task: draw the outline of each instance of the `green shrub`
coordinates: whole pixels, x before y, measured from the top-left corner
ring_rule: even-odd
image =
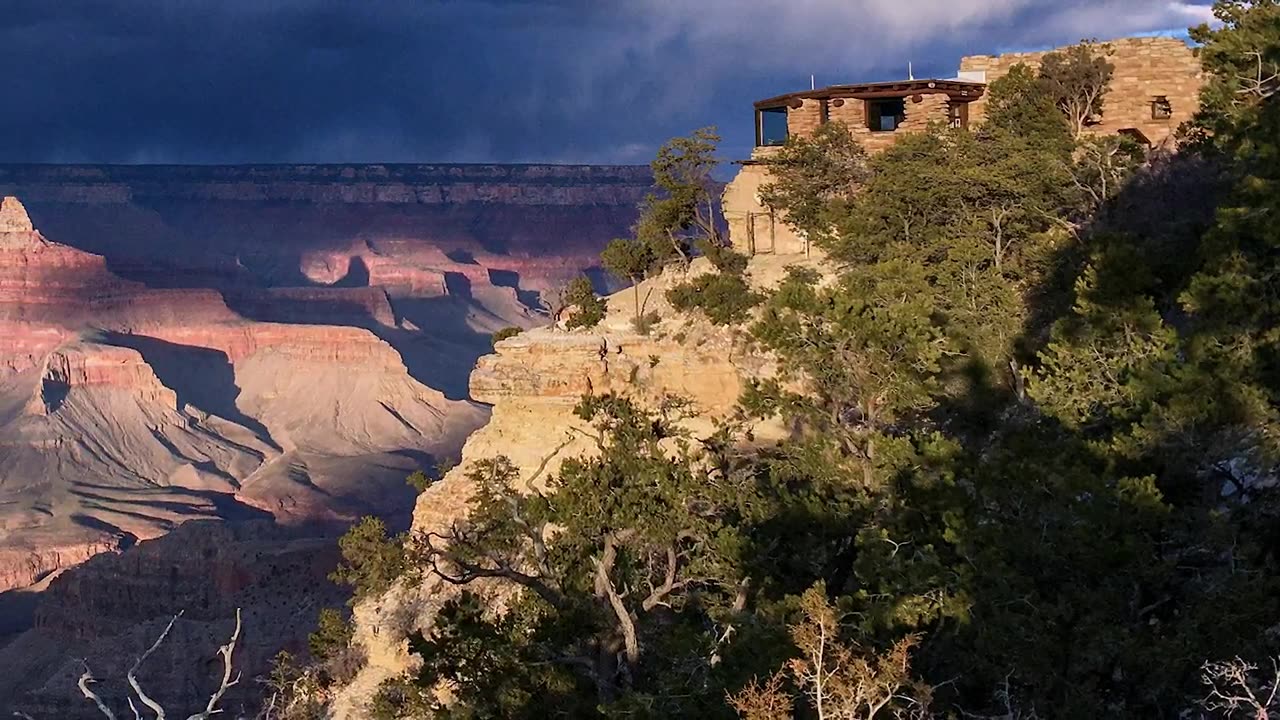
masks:
[[[317,629],[308,636],[308,645],[313,659],[322,661],[333,657],[348,647],[352,638],[352,629],[342,612],[333,608],[324,608],[320,612],[317,622]]]
[[[431,477],[424,472],[420,470],[414,472],[406,478],[406,483],[420,494],[426,491],[434,481]]]
[[[326,716],[325,701],[326,689],[316,668],[301,666],[293,655],[281,650],[273,659],[271,669],[266,678],[262,679],[268,703],[273,710],[270,717],[280,720],[323,720]]]
[[[571,329],[581,327],[588,328],[595,327],[605,318],[606,304],[600,299],[596,295],[589,279],[584,276],[579,276],[569,283],[565,292],[565,304],[574,308],[572,315],[566,320],[566,326]]]
[[[631,322],[633,329],[641,335],[649,335],[653,328],[661,319],[660,315],[656,311],[651,311],[642,315],[633,318]]]
[[[500,329],[491,335],[491,343],[494,345],[503,340],[514,337],[522,332],[522,329],[518,327],[511,326]]]
[[[696,244],[698,249],[712,264],[718,270],[722,273],[731,274],[741,274],[746,270],[748,263],[748,257],[734,250],[729,246],[705,238],[701,238]]]
[[[431,689],[423,688],[414,684],[409,676],[398,676],[386,680],[380,685],[366,710],[372,720],[399,720],[403,718],[440,717]]]
[[[458,465],[458,461],[453,458],[445,458],[437,461],[434,466],[434,471],[435,479],[442,479],[454,468]]]
[[[343,561],[330,577],[335,582],[348,585],[354,588],[355,593],[353,601],[387,590],[408,568],[401,537],[389,537],[383,520],[372,517],[365,517],[338,540]]]
[[[748,319],[750,310],[762,301],[763,296],[752,290],[741,275],[720,273],[703,275],[675,286],[667,292],[667,300],[678,310],[688,312],[698,308],[716,325],[732,325],[741,323]]]

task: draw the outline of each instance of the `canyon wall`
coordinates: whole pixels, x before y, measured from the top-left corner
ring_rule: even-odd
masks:
[[[19,710],[35,718],[90,720],[103,717],[80,693],[75,684],[87,666],[100,681],[93,688],[127,717],[127,708],[117,701],[126,691],[124,679],[132,663],[156,639],[174,614],[182,613],[167,639],[138,671],[139,683],[171,712],[182,718],[200,709],[217,685],[221,670],[215,651],[231,634],[237,609],[241,610],[243,626],[234,656],[237,671],[243,673],[242,681],[231,688],[222,705],[230,718],[251,716],[265,688],[255,680],[268,673],[273,656],[282,649],[302,655],[319,606],[341,606],[345,593],[326,579],[338,560],[336,536],[265,523],[189,522],[164,537],[142,543],[119,554],[101,554],[51,580],[33,609],[2,606],[7,613],[28,612],[33,627],[5,642],[0,650],[0,698],[11,698],[6,709]]]
[[[418,268],[468,275],[489,270],[529,275],[521,285],[562,278],[584,264],[591,266],[602,242],[625,232],[635,217],[636,205],[652,187],[648,168],[633,166],[375,165],[219,166],[90,166],[0,165],[0,195],[20,196],[45,233],[63,243],[105,256],[119,274],[157,286],[260,285],[309,285],[346,279],[347,284],[368,285],[363,268],[328,281],[308,279],[298,260],[318,254],[392,258],[407,278]]]
[[[497,328],[541,326],[540,295],[583,271],[602,281],[596,258],[606,242],[626,232],[650,183],[647,169],[537,166],[336,166],[162,167],[0,166],[0,607],[35,605],[33,614],[8,613],[0,648],[0,706],[36,710],[35,716],[91,717],[74,687],[74,657],[92,657],[108,673],[174,612],[199,605],[200,619],[176,635],[163,663],[172,671],[214,641],[241,602],[261,637],[247,654],[247,672],[259,673],[272,652],[304,639],[320,606],[340,604],[322,582],[288,580],[332,553],[334,534],[356,516],[378,513],[400,528],[409,523],[414,500],[404,477],[457,454],[467,436],[488,419],[489,409],[468,398],[467,376]],[[195,579],[212,568],[231,585],[210,596]],[[242,542],[225,534],[248,523],[269,528]],[[287,622],[272,614],[285,596],[294,599]],[[219,542],[238,554],[224,573]],[[175,675],[162,680],[197,689],[196,679]],[[124,688],[104,684],[102,692],[120,702]]]
[[[570,166],[327,165],[218,167],[0,165],[0,197],[0,217],[0,449],[0,496],[13,496],[21,512],[10,522],[0,515],[0,559],[28,553],[29,561],[0,562],[0,590],[30,581],[61,564],[49,558],[78,558],[127,537],[155,537],[185,514],[154,510],[169,487],[194,484],[200,492],[228,493],[246,512],[264,510],[289,519],[346,518],[363,511],[403,509],[410,496],[358,480],[365,471],[393,476],[457,451],[467,432],[484,420],[485,410],[467,401],[465,377],[497,328],[538,325],[538,295],[593,267],[607,240],[626,231],[651,184],[647,168]],[[129,512],[77,486],[145,489],[150,510]],[[218,516],[206,500],[183,503],[191,517]]]
[[[652,183],[647,166],[373,164],[369,165],[316,165],[163,166],[151,165],[0,165],[0,193],[20,192],[29,203],[143,204],[160,201],[186,201],[283,202],[317,204],[409,204],[459,205],[476,202],[521,205],[563,206],[608,205],[634,209],[638,194],[647,191]]]

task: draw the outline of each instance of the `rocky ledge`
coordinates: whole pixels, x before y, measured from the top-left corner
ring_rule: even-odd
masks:
[[[594,449],[587,435],[570,430],[584,425],[572,412],[583,394],[617,392],[649,405],[674,394],[692,401],[695,414],[683,424],[695,437],[707,437],[734,409],[745,381],[776,376],[778,369],[772,357],[752,350],[741,331],[714,326],[702,318],[676,312],[663,299],[669,287],[709,268],[701,259],[686,273],[670,272],[641,284],[640,294],[662,318],[649,334],[638,334],[632,327],[632,290],[609,297],[606,321],[589,330],[547,327],[526,331],[496,344],[495,352],[480,359],[470,378],[471,397],[493,405],[489,422],[466,439],[462,463],[419,497],[412,524],[416,532],[438,530],[466,514],[473,490],[467,475],[470,463],[500,455],[508,457],[528,480],[542,467],[543,477],[555,472],[564,459],[590,453]],[[332,718],[364,718],[364,707],[381,682],[412,667],[405,638],[410,631],[430,629],[434,612],[453,590],[430,581],[418,586],[402,585],[356,608],[356,638],[366,652],[368,664],[337,700]],[[775,285],[788,265],[809,261],[765,257],[753,260],[750,272],[754,285]],[[782,437],[784,430],[776,422],[756,425],[754,435],[763,441]]]

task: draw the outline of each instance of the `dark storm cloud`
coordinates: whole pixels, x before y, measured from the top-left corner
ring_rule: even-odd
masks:
[[[950,75],[959,55],[1182,27],[1207,18],[1204,4],[1146,0],[635,0],[3,0],[0,19],[0,161],[113,162],[473,161],[640,162],[665,138],[710,123],[723,128],[727,154],[743,154],[749,147],[751,100],[804,86],[812,73],[825,83],[903,76],[910,60],[919,74]]]

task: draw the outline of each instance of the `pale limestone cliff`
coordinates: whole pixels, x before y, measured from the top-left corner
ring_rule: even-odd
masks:
[[[631,288],[610,297],[608,317],[598,328],[570,331],[558,326],[527,331],[498,343],[493,354],[480,358],[469,380],[473,400],[493,405],[490,421],[467,439],[461,464],[419,497],[412,527],[417,533],[439,530],[466,514],[473,487],[466,476],[471,463],[503,454],[519,468],[525,481],[536,483],[555,472],[564,459],[593,451],[592,441],[570,428],[586,426],[572,411],[583,394],[617,392],[650,404],[672,394],[691,399],[698,413],[684,424],[695,437],[710,435],[719,421],[733,412],[745,381],[777,374],[775,359],[753,347],[741,330],[717,327],[700,318],[675,312],[665,301],[665,291],[675,284],[710,269],[701,259],[687,273],[669,272],[640,286],[646,310],[656,310],[663,319],[648,335],[638,334],[631,326],[634,298]],[[455,591],[435,580],[416,586],[402,585],[355,608],[356,640],[366,650],[367,666],[337,697],[332,718],[363,718],[362,709],[382,682],[413,667],[405,638],[410,631],[430,629],[435,612]],[[818,265],[818,259],[774,256],[753,258],[750,271],[752,283],[760,288],[776,285],[788,265]],[[773,422],[755,427],[757,439],[780,438],[782,429]]]
[[[0,201],[0,233],[6,234],[11,233],[29,233],[34,232],[34,227],[23,205],[14,197],[2,197]]]

